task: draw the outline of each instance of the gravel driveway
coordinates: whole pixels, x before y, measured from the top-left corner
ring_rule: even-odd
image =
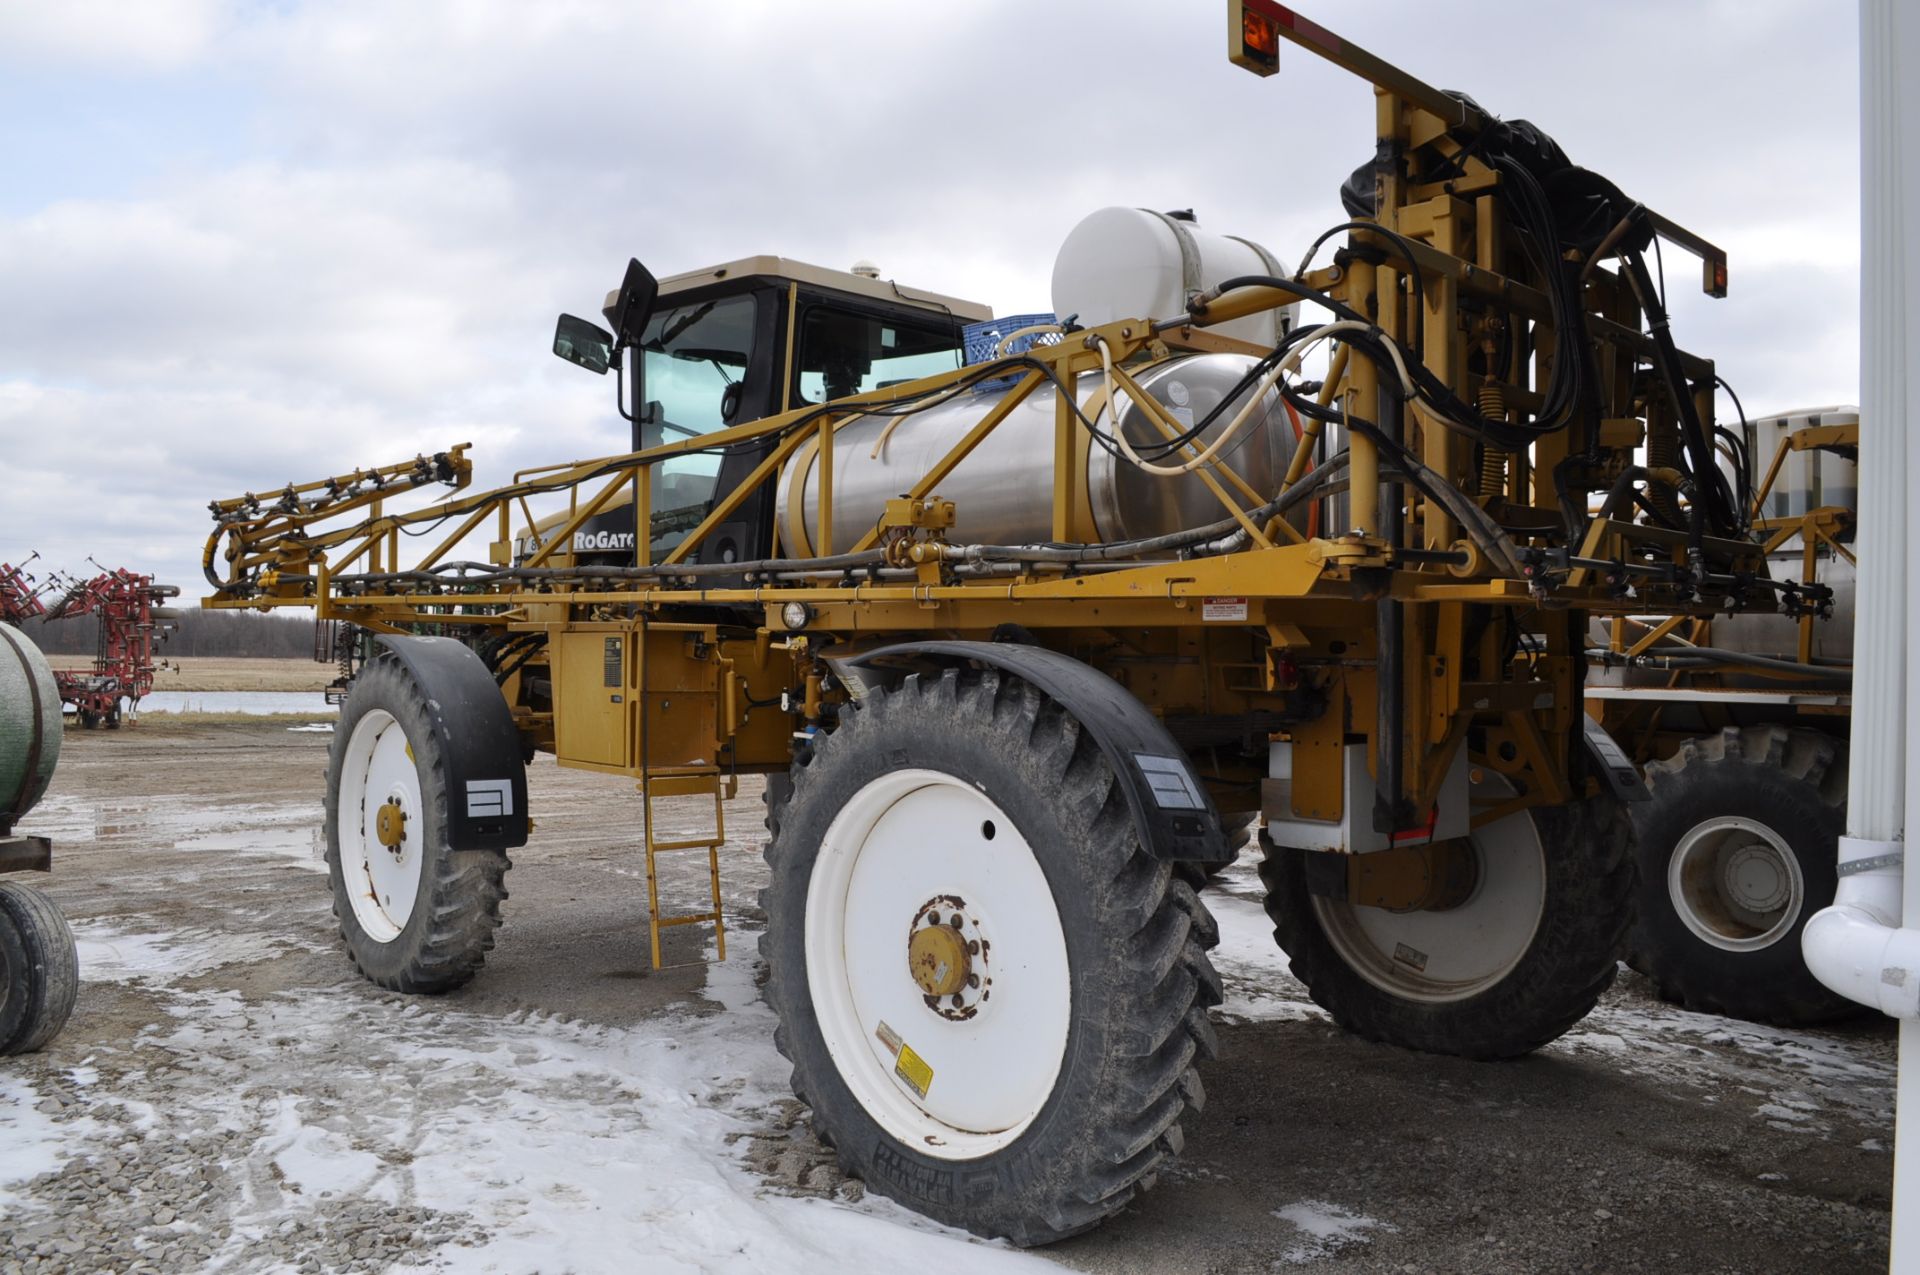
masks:
[[[1306,999],[1273,946],[1250,863],[1235,866],[1207,896],[1222,924],[1221,1058],[1206,1075],[1209,1099],[1176,1170],[1107,1227],[1037,1254],[980,1244],[927,1224],[841,1178],[790,1098],[757,987],[758,789],[749,783],[728,810],[729,961],[655,973],[649,969],[637,797],[620,781],[534,766],[535,842],[516,855],[501,942],[472,986],[432,1002],[384,994],[355,977],[334,941],[318,844],[326,735],[277,723],[196,728],[149,719],[127,732],[71,735],[52,797],[25,826],[56,838],[56,873],[45,881],[79,932],[84,983],[73,1023],[45,1054],[0,1061],[0,1272],[357,1270],[838,1272],[929,1265],[952,1271],[1233,1272],[1884,1271],[1891,1171],[1893,1034],[1879,1023],[1826,1033],[1778,1031],[1672,1010],[1627,975],[1593,1015],[1560,1042],[1517,1064],[1477,1064],[1371,1045],[1336,1031]],[[703,865],[686,856],[667,884],[672,905],[691,911],[705,886]],[[671,933],[668,959],[695,961],[706,938],[690,928]]]

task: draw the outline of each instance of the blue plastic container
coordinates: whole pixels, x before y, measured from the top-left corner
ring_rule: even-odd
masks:
[[[969,366],[992,362],[997,358],[1024,353],[1036,345],[1055,345],[1062,339],[1058,332],[1029,333],[1014,340],[1004,352],[996,348],[1007,335],[1031,326],[1058,322],[1054,314],[1044,312],[1005,316],[965,326],[963,332],[965,364]],[[1017,383],[1019,377],[1006,377],[981,382],[972,387],[975,393],[1003,391]]]

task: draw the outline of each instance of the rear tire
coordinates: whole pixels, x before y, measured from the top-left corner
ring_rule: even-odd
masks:
[[[797,758],[790,798],[769,800],[766,957],[778,1048],[793,1063],[792,1084],[847,1172],[908,1207],[949,1224],[1030,1246],[1088,1230],[1123,1207],[1182,1147],[1181,1118],[1205,1101],[1195,1064],[1215,1051],[1205,1007],[1219,1002],[1219,982],[1205,955],[1218,934],[1189,882],[1142,846],[1123,795],[1099,746],[1067,711],[1027,683],[999,672],[946,673],[867,694]],[[991,960],[960,967],[983,984],[946,997],[925,995],[906,958],[930,908]],[[924,1086],[895,1073],[915,1070],[896,1040],[932,1068]]]
[[[327,860],[335,916],[352,963],[370,982],[393,991],[428,994],[447,992],[472,980],[494,942],[510,859],[498,851],[456,851],[447,842],[449,791],[444,750],[432,727],[424,694],[397,658],[385,653],[366,665],[343,708],[330,748],[326,805]],[[399,840],[390,846],[379,839],[380,808],[391,803],[398,811]]]
[[[1260,870],[1277,943],[1288,954],[1292,973],[1337,1023],[1369,1039],[1425,1051],[1481,1059],[1516,1058],[1554,1040],[1587,1014],[1614,980],[1631,912],[1634,875],[1628,820],[1619,802],[1606,794],[1567,806],[1525,810],[1472,832],[1481,878],[1466,903],[1450,911],[1396,913],[1309,894],[1305,852],[1264,843],[1267,853]]]
[[[1837,886],[1837,841],[1845,825],[1846,763],[1841,746],[1820,733],[1773,725],[1732,729],[1686,742],[1674,756],[1646,767],[1652,800],[1634,808],[1640,870],[1638,919],[1629,946],[1629,965],[1650,978],[1661,997],[1693,1009],[1787,1026],[1828,1022],[1858,1014],[1861,1008],[1818,982],[1804,964],[1799,938],[1810,915],[1832,902]]]
[[[77,950],[71,930],[56,905],[40,890],[18,882],[0,881],[0,1056],[36,1052],[52,1040],[68,1021],[77,996],[78,974]]]

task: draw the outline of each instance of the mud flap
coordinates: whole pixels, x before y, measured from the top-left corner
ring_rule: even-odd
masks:
[[[529,832],[527,785],[523,746],[510,709],[486,665],[470,647],[451,638],[376,634],[373,638],[400,661],[424,694],[433,730],[443,746],[449,786],[448,843],[455,850],[506,850],[526,845]]]
[[[1645,802],[1651,800],[1651,794],[1640,771],[1599,722],[1587,716],[1584,720],[1584,741],[1594,767],[1615,797],[1624,802]]]
[[[1003,670],[1031,684],[1065,708],[1097,742],[1119,780],[1144,846],[1155,859],[1221,866],[1235,861],[1237,850],[1225,836],[1218,812],[1181,748],[1158,719],[1136,697],[1106,675],[1073,658],[1036,646],[993,642],[939,641],[886,646],[836,664],[845,676],[887,682],[919,667],[944,667],[967,663]]]

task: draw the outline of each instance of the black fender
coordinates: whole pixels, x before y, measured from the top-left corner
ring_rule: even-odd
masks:
[[[1592,763],[1607,787],[1619,800],[1630,803],[1651,801],[1651,794],[1640,769],[1598,721],[1583,714],[1585,745]]]
[[[465,643],[445,637],[374,634],[374,640],[399,660],[425,696],[433,731],[439,739],[447,765],[449,789],[449,844],[456,850],[507,850],[527,844],[530,825],[524,749],[510,707],[483,660]]]
[[[1156,859],[1214,865],[1232,863],[1238,851],[1225,837],[1218,812],[1183,751],[1160,721],[1137,698],[1111,678],[1080,661],[1042,647],[1009,643],[962,641],[933,641],[885,646],[834,664],[842,670],[880,680],[905,674],[914,663],[950,666],[965,662],[1001,670],[1031,684],[1065,708],[1096,741],[1117,775],[1145,849]]]

